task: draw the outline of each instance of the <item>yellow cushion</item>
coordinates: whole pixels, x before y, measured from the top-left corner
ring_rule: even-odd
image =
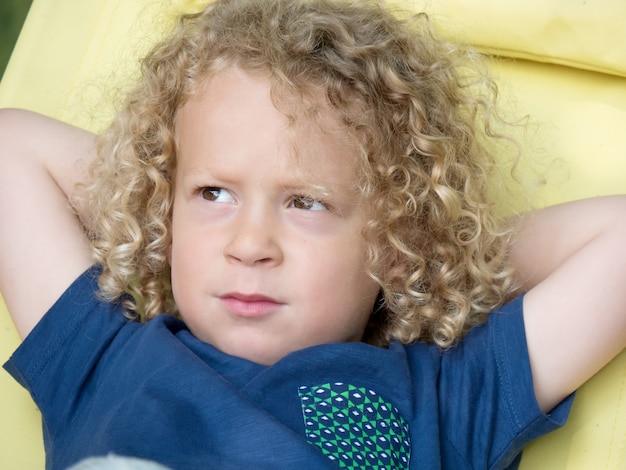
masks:
[[[26,391],[17,384],[5,371],[1,369],[0,374],[0,469],[44,469],[43,443],[41,427],[41,418],[37,408]],[[0,296],[0,363],[4,363],[19,344],[19,338],[14,328],[3,301]]]
[[[504,56],[537,59],[498,62],[493,68],[501,80],[504,99],[515,104],[516,113],[529,114],[540,126],[533,138],[531,166],[545,167],[548,184],[532,195],[537,206],[596,195],[626,192],[626,77],[626,27],[626,3],[621,0],[528,0],[510,3],[498,0],[393,0],[407,7],[426,3],[440,25],[448,22],[447,33]],[[201,0],[34,0],[29,16],[0,87],[0,107],[14,106],[35,110],[95,131],[101,128],[113,110],[103,105],[113,97],[101,91],[136,74],[136,59],[180,11],[197,9]],[[521,469],[626,469],[626,351],[578,391],[569,422],[564,428],[531,444],[524,453]],[[40,417],[29,396],[4,371],[0,371],[0,468],[43,468],[44,461]],[[20,342],[0,299],[0,362],[4,362]],[[571,65],[566,67],[547,62]]]
[[[626,76],[626,2],[621,0],[411,0],[395,0],[400,4],[410,4],[415,7],[425,7],[450,35],[466,40],[484,51],[508,57],[515,57],[570,66],[578,68]]]

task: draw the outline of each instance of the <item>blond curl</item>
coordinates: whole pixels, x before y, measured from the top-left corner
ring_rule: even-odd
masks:
[[[147,320],[162,312],[176,313],[166,253],[169,245],[176,152],[174,127],[177,111],[215,71],[234,64],[247,71],[260,71],[271,77],[275,104],[288,103],[291,97],[320,96],[359,144],[361,157],[359,189],[371,212],[364,235],[367,239],[370,273],[381,285],[381,295],[367,335],[368,342],[384,345],[395,339],[405,343],[421,340],[448,347],[512,295],[514,288],[506,254],[509,231],[496,214],[491,185],[497,163],[490,142],[502,140],[495,127],[500,121],[495,109],[496,85],[480,70],[483,59],[475,53],[434,37],[427,15],[393,15],[380,4],[364,0],[222,0],[208,5],[201,13],[184,16],[170,38],[156,46],[144,60],[141,79],[109,129],[100,137],[98,162],[94,165],[92,182],[83,193],[93,215],[85,221],[93,240],[94,251],[103,268],[100,285],[101,295],[112,302],[122,299],[129,313]]]

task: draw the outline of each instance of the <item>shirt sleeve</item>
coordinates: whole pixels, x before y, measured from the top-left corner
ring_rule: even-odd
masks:
[[[103,302],[97,298],[99,267],[95,266],[86,271],[72,283],[26,338],[3,367],[22,385],[27,389],[45,417],[44,428],[44,435],[56,432],[69,421],[73,403],[78,399],[84,383],[99,359],[102,350],[106,348],[124,324],[128,323],[121,311],[120,305]]]
[[[455,347],[443,353],[440,378],[442,446],[448,449],[441,454],[450,462],[444,462],[443,468],[484,468],[495,469],[516,468],[519,461],[519,456],[525,444],[563,425],[567,419],[574,395],[569,397],[547,415],[541,411],[535,397],[523,319],[523,295],[510,303],[492,313],[487,323],[474,329]]]

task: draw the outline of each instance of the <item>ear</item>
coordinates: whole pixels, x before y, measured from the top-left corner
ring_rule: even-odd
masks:
[[[388,265],[386,267],[385,275],[387,279],[405,278],[407,275],[407,266],[404,260],[393,259],[388,261]]]
[[[406,265],[401,262],[397,262],[392,264],[388,271],[389,274],[393,277],[403,276],[406,275]]]

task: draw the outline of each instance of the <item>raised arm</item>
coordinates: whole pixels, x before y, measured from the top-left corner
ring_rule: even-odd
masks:
[[[74,279],[91,264],[88,242],[68,201],[76,183],[85,177],[87,164],[95,154],[94,136],[88,132],[30,112],[14,110],[0,110],[0,289],[20,336],[25,337]]]
[[[551,410],[555,405],[592,376],[622,350],[626,345],[626,196],[615,196],[580,201],[556,206],[525,216],[522,220],[519,233],[512,247],[512,260],[519,273],[519,278],[527,292],[524,302],[525,323],[535,391],[539,405],[545,411]]]

